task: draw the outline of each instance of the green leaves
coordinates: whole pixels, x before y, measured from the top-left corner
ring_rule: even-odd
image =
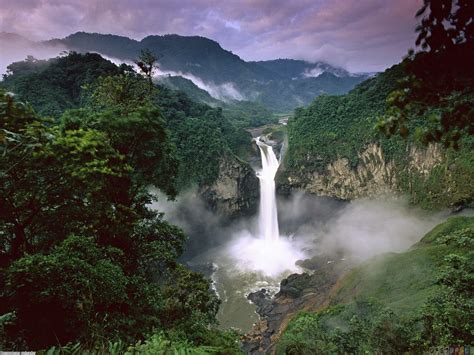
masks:
[[[113,308],[126,301],[125,289],[127,280],[121,268],[105,256],[103,252],[91,238],[74,236],[67,239],[48,254],[37,254],[23,257],[12,264],[6,275],[5,290],[10,306],[16,310],[17,316],[15,326],[23,330],[24,338],[32,348],[40,348],[55,342],[54,333],[63,344],[73,339],[89,339],[99,335],[91,333],[103,319],[104,313],[114,312]],[[36,323],[49,328],[47,332],[37,330],[32,326]],[[108,328],[102,323],[101,327],[104,331]],[[43,334],[39,336],[38,331]]]
[[[134,343],[156,329],[178,329],[181,339],[193,349],[192,344],[232,343],[232,351],[237,348],[233,337],[223,339],[214,325],[219,300],[209,288],[209,281],[179,265],[177,261],[183,250],[185,236],[180,229],[165,222],[160,214],[147,208],[152,196],[147,191],[152,184],[171,196],[175,195],[179,158],[185,164],[192,162],[193,172],[181,171],[185,183],[211,181],[218,173],[217,161],[225,148],[222,129],[226,124],[221,111],[193,103],[184,97],[175,107],[174,94],[169,97],[167,121],[163,119],[156,90],[148,88],[145,79],[121,66],[119,76],[106,76],[91,84],[98,73],[109,74],[109,63],[94,55],[71,54],[51,62],[34,61],[14,64],[8,83],[24,96],[30,93],[36,106],[57,116],[65,109],[87,101],[88,107],[66,111],[58,121],[39,117],[28,107],[0,90],[0,314],[15,314],[15,318],[1,323],[6,332],[0,332],[0,343],[11,349],[36,349],[69,342],[73,344],[47,350],[51,352],[77,352],[120,339],[126,344]],[[182,138],[179,155],[171,139]],[[47,95],[37,95],[43,79],[49,82],[43,86]],[[204,170],[197,161],[206,158]],[[84,87],[88,89],[88,97],[80,94]],[[213,347],[203,347],[198,351],[212,351]],[[56,74],[53,80],[45,74]],[[66,95],[61,89],[71,89]],[[172,136],[168,128],[176,129]],[[52,84],[58,91],[48,89]]]
[[[387,98],[388,110],[378,126],[385,134],[392,135],[399,131],[405,138],[408,134],[408,127],[418,120],[416,125],[420,127],[416,136],[424,145],[434,142],[441,143],[447,148],[459,149],[462,138],[474,134],[474,111],[472,103],[474,102],[474,72],[471,64],[474,60],[474,25],[472,21],[474,6],[470,1],[433,0],[427,1],[417,13],[417,17],[424,15],[417,27],[418,37],[415,45],[421,45],[423,50],[415,54],[412,50],[404,62],[406,69],[406,77],[399,83],[399,87]],[[392,108],[397,108],[397,115],[391,115]]]

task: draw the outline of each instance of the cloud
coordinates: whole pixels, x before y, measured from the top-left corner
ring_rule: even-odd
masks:
[[[1,52],[0,59],[0,76],[7,72],[7,66],[14,62],[25,60],[28,56],[32,56],[37,59],[48,59],[57,56],[67,48],[65,48],[59,45],[37,45],[23,38],[15,36],[12,40],[2,36],[0,38],[0,48]]]
[[[214,39],[246,60],[285,58],[305,59],[310,61],[323,60],[343,66],[352,71],[373,71],[383,69],[399,61],[414,43],[415,12],[421,6],[422,0],[301,0],[297,1],[263,0],[220,1],[216,0],[183,0],[178,2],[170,0],[153,1],[149,0],[134,1],[118,0],[20,0],[16,1],[0,0],[0,30],[18,33],[33,39],[48,39],[52,37],[63,37],[74,32],[81,31],[118,34],[140,39],[150,34],[176,33],[183,35],[200,35]]]

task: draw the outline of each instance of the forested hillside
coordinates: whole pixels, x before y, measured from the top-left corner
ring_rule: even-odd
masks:
[[[87,116],[99,109],[114,110],[117,104],[124,105],[121,101],[130,100],[137,104],[146,97],[148,91],[145,80],[136,75],[130,67],[123,65],[119,67],[97,54],[80,54],[73,52],[68,55],[49,60],[35,60],[31,58],[22,62],[13,63],[0,86],[16,94],[18,99],[28,101],[40,115],[46,115],[57,119],[68,109],[79,109],[73,113],[78,116]],[[153,94],[151,99],[163,119],[164,128],[169,131],[170,139],[174,146],[179,163],[176,187],[180,189],[211,184],[217,178],[219,161],[226,154],[246,156],[250,145],[250,135],[240,127],[245,124],[234,115],[233,123],[226,118],[221,109],[194,102],[184,93],[160,86]]]
[[[466,136],[460,141],[458,149],[446,148],[439,144],[427,150],[414,133],[402,136],[398,134],[387,137],[376,127],[380,119],[387,111],[387,96],[398,88],[398,84],[405,76],[406,61],[360,84],[346,95],[336,96],[323,95],[315,99],[313,103],[306,108],[297,109],[288,124],[289,146],[285,169],[280,178],[281,183],[305,187],[317,180],[317,188],[322,194],[337,195],[347,191],[356,196],[369,195],[383,184],[387,191],[409,193],[413,202],[428,208],[440,208],[450,206],[460,206],[468,204],[473,200],[474,192],[472,185],[464,183],[474,174],[474,141],[472,137]],[[417,127],[425,127],[426,117],[416,115],[406,123],[407,130],[413,133],[417,131]],[[318,178],[325,179],[325,175],[328,180],[323,182]],[[343,177],[336,181],[338,175]],[[366,188],[370,184],[375,186]]]
[[[451,344],[471,344],[474,340],[470,316],[473,312],[472,293],[472,279],[474,272],[474,256],[472,250],[474,239],[474,218],[459,217],[453,218],[438,226],[425,236],[421,241],[404,253],[394,253],[376,257],[350,271],[338,283],[330,296],[329,307],[316,313],[301,313],[290,322],[277,345],[277,354],[295,353],[300,354],[342,352],[354,353],[367,352],[401,353],[410,351],[421,352],[435,346]]]
[[[196,102],[206,104],[212,107],[218,107],[222,108],[224,116],[228,118],[235,126],[248,128],[270,123],[276,123],[277,119],[272,111],[255,102],[242,100],[229,100],[225,102],[212,97],[208,92],[195,85],[191,80],[178,76],[161,76],[156,80],[159,84],[175,90],[184,92],[191,99]]]
[[[120,61],[131,62],[137,58],[142,50],[148,49],[157,56],[160,69],[168,74],[186,77],[201,83],[213,97],[225,101],[239,100],[255,102],[262,105],[268,110],[279,113],[289,113],[296,107],[303,106],[311,102],[314,97],[324,93],[335,94],[345,93],[366,78],[365,74],[353,75],[342,69],[320,62],[314,63],[292,60],[253,62],[247,62],[231,52],[222,48],[218,43],[205,37],[172,35],[156,36],[149,36],[139,41],[120,36],[78,32],[61,39],[57,39],[41,42],[24,41],[34,47],[57,48],[83,53],[96,52]],[[14,35],[7,33],[0,33],[0,41],[9,42]]]
[[[179,158],[168,130],[153,97],[155,90],[148,82],[132,73],[123,73],[118,76],[101,77],[91,98],[94,111],[87,108],[66,111],[60,117],[50,118],[37,115],[32,108],[2,91],[0,100],[0,138],[2,145],[0,200],[0,290],[0,345],[3,350],[30,349],[37,350],[57,346],[67,349],[94,349],[99,352],[122,352],[130,345],[151,336],[148,342],[136,345],[137,351],[152,352],[164,349],[175,351],[199,347],[194,351],[238,352],[233,335],[217,331],[215,317],[219,302],[209,283],[202,275],[192,272],[176,261],[182,252],[185,237],[182,231],[163,220],[161,215],[147,207],[154,197],[148,193],[149,184],[155,185],[171,197],[176,193]],[[130,91],[124,91],[124,83],[128,83]]]

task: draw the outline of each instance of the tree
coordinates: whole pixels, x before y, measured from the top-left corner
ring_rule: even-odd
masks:
[[[474,73],[472,65],[474,61],[474,25],[472,19],[474,8],[472,1],[462,0],[426,0],[423,6],[417,13],[421,23],[417,26],[418,37],[415,45],[421,46],[421,51],[410,50],[407,59],[403,62],[407,76],[400,83],[398,88],[387,97],[388,109],[378,124],[378,128],[389,136],[399,132],[404,138],[415,131],[415,135],[422,143],[441,142],[446,147],[458,148],[461,138],[474,134]]]
[[[129,202],[121,187],[126,190],[130,185],[129,174],[130,168],[124,161],[123,157],[112,148],[104,134],[93,130],[62,131],[49,125],[47,120],[37,119],[31,111],[22,111],[22,105],[17,105],[10,96],[3,94],[0,127],[4,134],[3,145],[3,155],[0,167],[0,213],[2,241],[2,263],[18,258],[26,252],[36,252],[64,235],[65,231],[81,233],[88,231],[115,233],[112,228],[115,220],[134,221],[127,206]],[[60,224],[56,223],[59,217],[64,222]]]
[[[15,323],[6,329],[11,339],[21,334],[21,338],[30,348],[40,349],[55,343],[64,344],[73,340],[92,341],[101,336],[109,336],[110,327],[116,316],[123,317],[118,311],[127,301],[127,278],[118,264],[113,261],[114,255],[120,255],[120,251],[112,248],[104,249],[97,246],[91,238],[71,236],[48,253],[28,255],[14,262],[6,273],[3,293],[9,305],[15,313]]]
[[[134,73],[125,73],[118,75],[99,78],[95,83],[89,87],[89,98],[87,108],[66,112],[61,118],[61,123],[63,130],[74,129],[81,127],[95,129],[105,133],[108,137],[113,147],[124,156],[125,160],[133,169],[132,173],[134,186],[153,185],[172,197],[176,194],[175,178],[178,172],[178,162],[176,158],[175,148],[170,139],[170,133],[167,129],[160,110],[154,103],[154,99],[157,89],[147,90],[145,80]],[[140,189],[136,189],[137,194]]]
[[[472,20],[474,12],[474,4],[468,0],[424,0],[424,5],[416,12],[416,17],[422,19],[416,29],[418,36],[416,41],[416,45],[421,47],[423,50],[437,53],[452,49],[453,46],[472,42],[474,38],[474,24]]]
[[[151,50],[147,49],[143,49],[140,54],[139,59],[135,62],[142,72],[148,79],[150,92],[153,88],[153,84],[152,79],[155,71],[158,67],[157,62],[157,58]]]
[[[47,60],[35,60],[28,58],[24,61],[12,63],[8,67],[8,73],[4,76],[4,80],[0,82],[0,86],[17,95],[20,100],[29,102],[41,115],[46,115],[58,118],[66,109],[79,107],[82,103],[82,95],[83,87],[91,84],[99,77],[118,74],[128,69],[124,66],[118,67],[111,62],[104,59],[97,53],[89,53],[83,54],[71,52],[68,55]]]

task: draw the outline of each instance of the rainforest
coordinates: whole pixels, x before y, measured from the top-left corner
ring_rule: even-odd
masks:
[[[53,1],[31,1],[30,6],[6,0],[0,9],[0,292],[0,352],[29,352],[41,354],[272,354],[469,353],[474,345],[474,64],[474,3],[466,0],[370,1],[280,3],[260,1],[236,5],[232,2],[194,1],[178,6],[172,3],[73,1],[60,5]]]

